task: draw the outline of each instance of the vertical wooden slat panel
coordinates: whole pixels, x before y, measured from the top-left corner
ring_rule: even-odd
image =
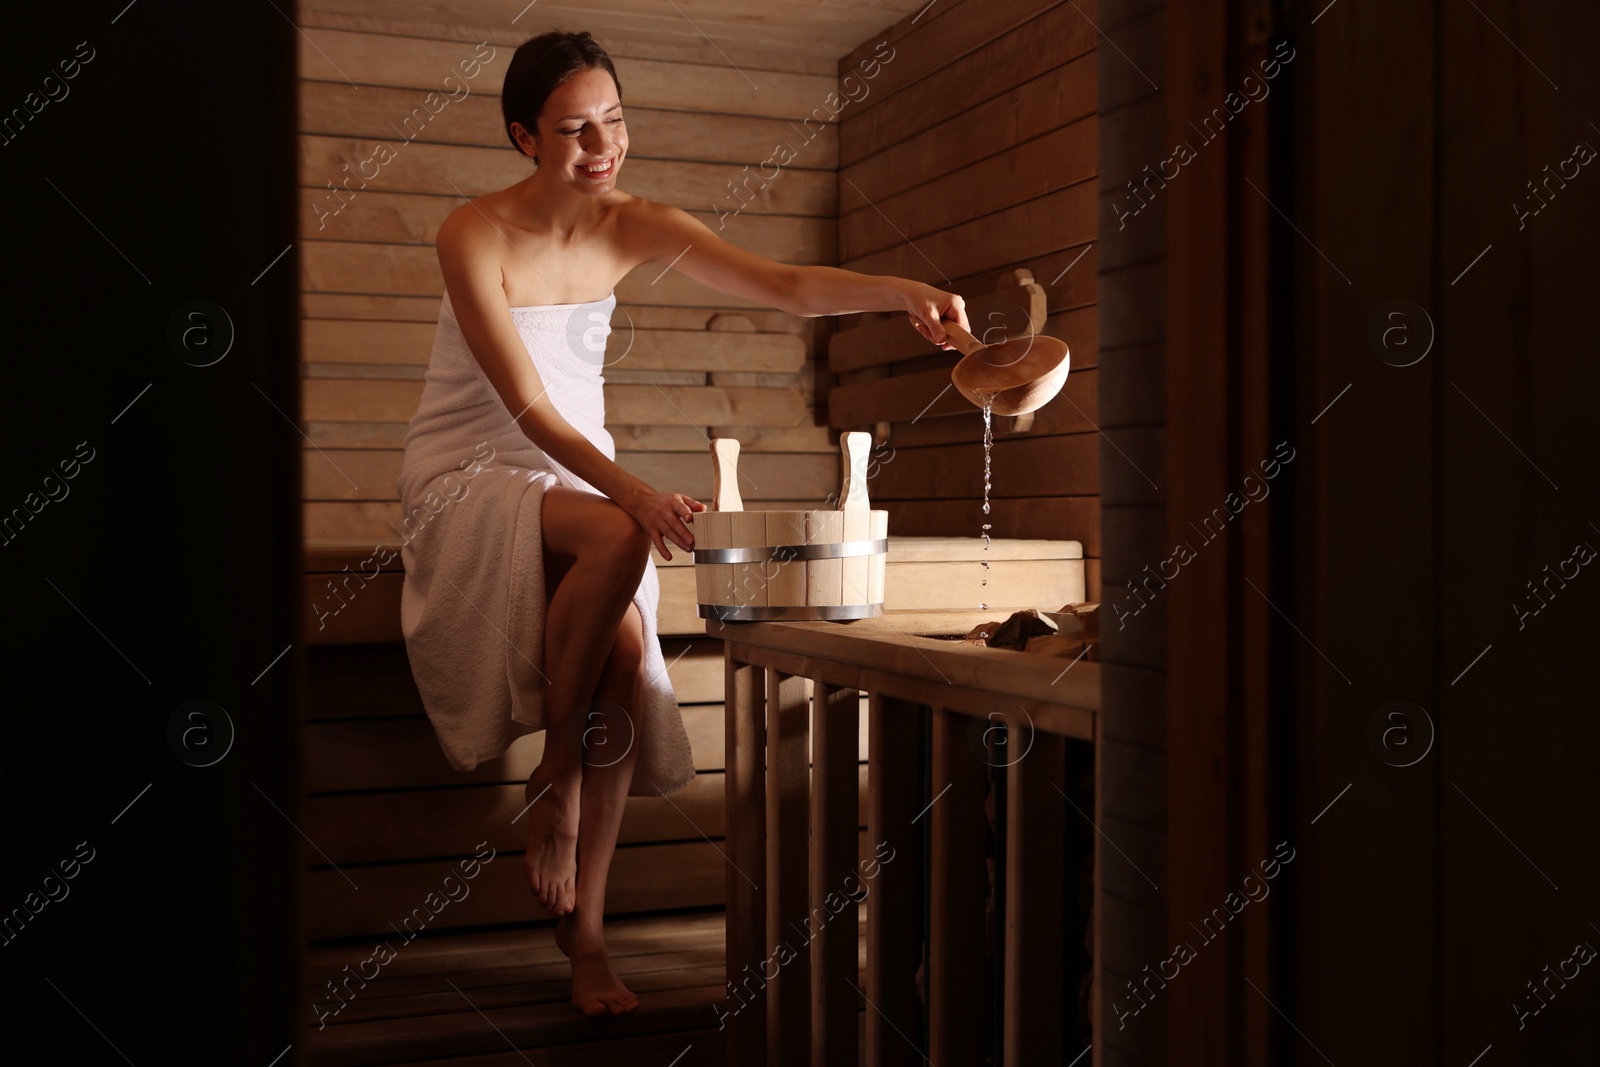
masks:
[[[727,1029],[728,1063],[760,1063],[766,1052],[766,1002],[763,967],[766,950],[766,913],[762,883],[765,878],[765,670],[736,660],[730,643],[725,659],[726,833],[726,971],[731,988]]]
[[[985,793],[987,764],[967,743],[964,735],[972,720],[964,715],[936,708],[932,718],[932,769],[930,788],[934,801],[926,817],[931,819],[930,923],[929,1058],[933,1063],[984,1063],[983,1016],[974,1006],[982,1000],[973,990],[984,974],[985,913]]]
[[[830,1067],[855,1062],[858,1036],[858,903],[845,889],[857,883],[845,881],[858,870],[859,714],[859,692],[818,683],[814,687],[811,818],[810,915],[827,924],[819,931],[808,925],[812,940],[812,1067]],[[829,907],[829,897],[844,901],[836,913]]]
[[[809,705],[806,679],[769,670],[767,675],[766,886],[768,948],[777,974],[768,984],[767,1064],[771,1067],[809,1067],[810,953],[803,941],[807,907],[809,828]]]
[[[1037,732],[1027,753],[1008,768],[1005,885],[1003,1054],[1006,1064],[1065,1063],[1072,1057],[1063,1055],[1063,1007],[1067,1001],[1062,962],[1066,858],[1061,849],[1050,845],[1063,840],[1066,806],[1055,785],[1070,793],[1071,785],[1061,780],[1064,767],[1065,739]]]
[[[871,693],[869,698],[868,747],[869,832],[875,845],[886,844],[894,850],[878,873],[868,905],[867,996],[865,1062],[873,1067],[912,1067],[925,1062],[914,1042],[920,1031],[915,975],[921,962],[921,830],[912,822],[923,803],[920,794],[920,714],[916,704]]]

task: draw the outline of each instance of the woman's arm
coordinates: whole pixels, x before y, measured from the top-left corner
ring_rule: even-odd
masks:
[[[961,296],[913,280],[891,276],[870,275],[835,267],[784,264],[736,247],[680,208],[649,201],[640,201],[647,261],[670,262],[675,269],[709,287],[805,317],[873,311],[905,311],[922,336],[944,348],[951,348],[940,320],[954,321],[970,331]]]
[[[497,259],[489,250],[503,237],[474,209],[458,208],[441,225],[435,243],[444,281],[464,339],[509,412],[532,443],[629,512],[650,537],[665,559],[672,559],[663,538],[688,551],[693,549],[693,537],[682,518],[706,506],[681,494],[660,493],[613,462],[564,419],[552,403],[512,321]]]

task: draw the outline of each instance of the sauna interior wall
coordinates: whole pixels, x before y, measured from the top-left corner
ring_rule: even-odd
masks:
[[[996,419],[991,520],[995,537],[1076,539],[1083,543],[1089,598],[1100,599],[1099,438],[1097,434],[1096,185],[1097,155],[1095,3],[967,1],[934,5],[872,37],[839,61],[840,78],[854,72],[868,90],[839,116],[839,265],[862,273],[903,275],[971,298],[994,290],[1003,272],[1025,267],[1048,292],[1047,334],[1068,341],[1073,368],[1062,394],[1038,414],[1030,432],[1011,433],[1011,419]],[[876,452],[870,489],[875,502],[891,511],[891,536],[933,534],[974,537],[980,533],[983,472],[981,414],[970,412],[896,422]],[[934,350],[927,357],[892,365],[891,374],[906,374],[954,365],[956,354]],[[844,382],[881,371],[876,368],[841,375]],[[985,323],[972,321],[973,333],[982,335]]]
[[[514,47],[546,24],[503,22],[430,26],[411,17],[324,11],[314,1],[300,7],[301,196],[304,472],[304,529],[307,539],[393,540],[399,514],[394,486],[405,428],[419,398],[443,289],[433,244],[438,223],[468,198],[510,185],[533,169],[501,132],[499,89]],[[719,293],[653,263],[621,280],[607,357],[607,418],[621,465],[659,488],[711,500],[707,434],[740,438],[743,498],[766,507],[814,507],[838,488],[837,439],[817,416],[816,320],[802,319]],[[630,140],[623,185],[637,195],[680,206],[741,247],[785,262],[834,264],[837,142],[833,127],[812,122],[804,143],[791,123],[811,115],[836,86],[831,61],[735,49],[736,68],[710,48],[639,40],[610,30],[603,14],[583,21],[617,61]],[[747,182],[741,200],[729,186],[769,156],[777,143],[794,143],[796,155],[777,182]],[[566,293],[562,300],[604,295]]]

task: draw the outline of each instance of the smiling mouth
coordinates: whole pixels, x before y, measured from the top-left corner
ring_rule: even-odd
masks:
[[[610,177],[614,170],[615,160],[611,159],[598,164],[581,164],[576,167],[591,178],[600,179]]]

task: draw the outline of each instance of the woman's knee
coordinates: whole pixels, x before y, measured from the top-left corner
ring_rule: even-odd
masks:
[[[650,538],[634,519],[618,505],[607,501],[607,507],[598,512],[592,541],[586,547],[588,555],[624,572],[632,572],[636,584],[638,575],[642,574],[651,546]]]
[[[624,509],[609,499],[565,487],[553,487],[546,491],[544,506],[544,537],[546,550],[569,557],[589,571],[600,569],[615,577],[619,589],[633,590],[643,572],[651,545],[647,534]]]

